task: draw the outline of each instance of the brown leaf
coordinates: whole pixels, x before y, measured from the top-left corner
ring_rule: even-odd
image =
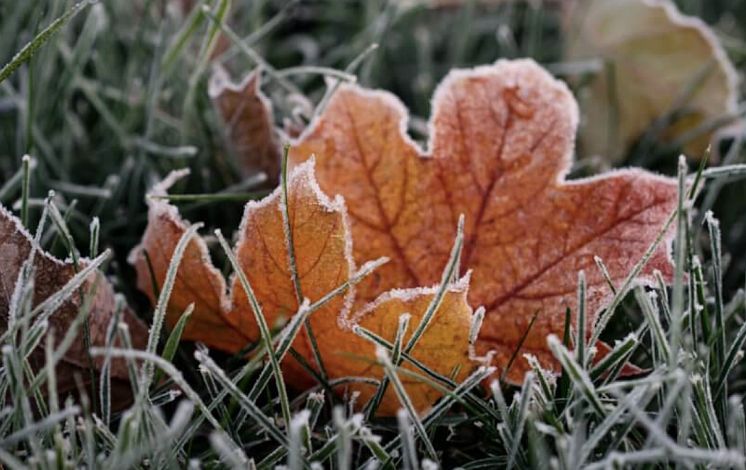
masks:
[[[312,124],[292,149],[291,160],[297,163],[316,155],[318,183],[326,193],[344,195],[351,221],[356,262],[386,256],[392,261],[358,286],[358,306],[393,288],[436,284],[449,254],[453,228],[460,214],[466,217],[461,273],[472,272],[469,304],[487,308],[477,347],[480,352],[495,350],[495,364],[504,369],[536,313],[540,314],[520,352],[535,354],[544,366],[558,368],[545,342],[548,334],[562,335],[566,306],[575,311],[577,271],[585,269],[588,281],[588,330],[611,294],[592,257],[598,256],[607,264],[613,281],[619,285],[662,228],[665,220],[676,204],[676,185],[672,180],[638,170],[623,170],[592,178],[564,181],[571,164],[578,117],[577,105],[567,87],[530,60],[516,60],[465,70],[452,71],[435,92],[429,149],[424,152],[405,134],[407,110],[396,98],[385,92],[366,90],[351,84],[342,85],[318,120]],[[640,281],[646,281],[655,268],[669,276],[671,270],[666,243],[657,250]],[[506,377],[513,382],[520,382],[528,366],[521,353]]]
[[[341,197],[331,200],[319,190],[314,177],[313,163],[309,162],[296,168],[289,179],[288,212],[299,282],[303,297],[315,302],[350,279],[356,271],[345,206]],[[417,324],[433,297],[433,289],[395,290],[382,295],[372,304],[352,316],[350,309],[354,300],[354,290],[350,289],[343,295],[333,298],[310,315],[310,323],[317,340],[321,357],[330,380],[351,376],[380,378],[384,373],[376,363],[374,345],[352,333],[352,325],[359,324],[392,342],[400,314],[411,313],[413,326]],[[258,326],[245,292],[237,279],[233,279],[230,296],[225,291],[224,282],[207,257],[205,242],[195,237],[189,246],[178,270],[166,320],[172,326],[189,303],[195,302],[195,310],[183,338],[201,341],[212,347],[235,353],[251,342],[259,339]],[[235,251],[238,262],[248,279],[270,326],[278,327],[298,311],[299,303],[290,268],[290,261],[282,215],[281,193],[279,189],[263,200],[247,204]],[[412,353],[415,358],[444,375],[459,368],[458,378],[463,379],[474,367],[467,354],[471,311],[466,301],[467,281],[463,280],[449,289],[431,324]],[[138,271],[139,286],[154,299],[145,254],[149,252],[156,284],[162,285],[176,243],[187,228],[172,205],[151,197],[149,224],[141,245],[133,251],[130,259]],[[406,379],[405,384],[417,408],[424,411],[441,393],[413,379]],[[282,364],[286,379],[294,387],[307,387],[315,382],[289,354]],[[307,334],[302,331],[292,345],[310,364],[315,364]],[[378,412],[382,414],[393,414],[399,406],[394,391],[389,388]],[[374,386],[354,383],[347,387],[360,392],[364,401],[376,391]],[[184,172],[173,174],[154,190],[163,196],[166,188]]]
[[[237,160],[239,168],[245,176],[253,175],[260,171],[264,172],[272,185],[277,183],[279,175],[281,154],[274,127],[271,102],[260,90],[261,74],[259,70],[252,71],[239,83],[232,83],[225,70],[219,66],[211,77],[208,92],[218,113],[224,124],[227,141],[230,145]]]
[[[94,271],[84,283],[49,317],[49,328],[55,331],[55,339],[58,344],[78,315],[84,301],[93,295],[89,313],[89,328],[91,345],[101,347],[106,346],[106,331],[116,311],[115,292],[101,271]],[[3,268],[0,272],[0,330],[7,331],[11,299],[22,267],[31,253],[35,242],[15,216],[0,205],[0,257],[3,261]],[[73,263],[60,261],[38,247],[34,260],[34,281],[33,306],[37,305],[53,295],[75,276],[76,271]],[[63,395],[76,390],[75,373],[84,382],[89,382],[89,363],[81,330],[57,369],[58,391]],[[129,375],[124,359],[113,359],[111,363],[113,406],[122,405],[122,400],[128,399],[130,394]],[[120,319],[128,326],[135,349],[144,349],[148,334],[146,325],[125,305]],[[45,363],[44,342],[32,352],[30,360],[35,368],[43,367]],[[96,357],[92,360],[95,368],[100,369],[104,363],[105,357]],[[79,268],[83,269],[89,260],[81,260]],[[117,340],[115,346],[121,347],[121,343]]]

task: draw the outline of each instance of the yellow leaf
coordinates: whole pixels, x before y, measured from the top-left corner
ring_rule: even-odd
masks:
[[[660,119],[668,117],[670,121],[664,124],[659,136],[663,142],[680,142],[688,156],[701,157],[714,134],[710,131],[697,135],[696,129],[705,123],[734,116],[737,108],[736,73],[712,30],[700,19],[681,14],[672,2],[665,0],[585,0],[576,3],[567,18],[566,33],[568,44],[566,55],[567,60],[600,59],[608,65],[594,75],[586,97],[581,102],[586,121],[580,130],[584,153],[604,156],[614,161],[619,160],[643,133]]]

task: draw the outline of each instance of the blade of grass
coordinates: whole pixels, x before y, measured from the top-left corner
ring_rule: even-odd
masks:
[[[195,34],[204,21],[204,16],[200,7],[195,7],[190,12],[186,20],[178,32],[174,36],[163,55],[161,66],[164,77],[168,75],[172,69],[176,61],[191,37]]]
[[[88,0],[84,0],[76,4],[61,16],[55,20],[39,33],[28,43],[5,65],[0,70],[0,83],[7,79],[13,72],[30,59],[38,49],[44,45],[53,35],[69,21],[92,2]]]
[[[595,364],[589,373],[591,381],[594,382],[604,376],[605,374],[621,365],[623,366],[639,343],[637,335],[631,333],[621,341],[602,359]]]
[[[516,412],[515,426],[512,432],[513,442],[510,449],[507,468],[511,469],[518,458],[521,450],[520,447],[522,442],[522,438],[528,417],[528,409],[533,397],[533,392],[534,376],[532,372],[528,372],[524,377],[524,381],[520,393],[520,398]]]
[[[676,214],[676,222],[677,226],[674,250],[674,262],[675,266],[671,304],[671,320],[669,336],[670,349],[669,358],[669,366],[672,370],[676,366],[682,341],[682,326],[684,310],[684,281],[685,261],[688,250],[686,237],[688,220],[686,204],[686,180],[687,168],[685,158],[681,155],[678,166],[678,200]]]
[[[229,379],[223,370],[208,356],[197,350],[195,357],[217,380],[222,386],[226,388],[229,392],[239,403],[245,409],[249,411],[250,415],[262,428],[271,438],[287,449],[289,445],[288,439],[269,417],[264,414],[257,404],[250,400],[238,388],[233,381]],[[219,426],[218,429],[223,429]]]
[[[656,237],[639,260],[629,272],[621,286],[617,290],[616,294],[605,311],[600,314],[595,322],[591,337],[588,344],[596,344],[605,328],[608,324],[616,310],[629,290],[659,246],[666,236],[667,232],[676,218],[678,211],[673,211],[666,221]]]
[[[146,351],[151,354],[156,354],[161,332],[166,315],[169,302],[173,289],[180,264],[188,245],[197,232],[203,225],[199,223],[190,226],[180,238],[176,245],[165,276],[156,305],[152,323],[149,333]],[[150,387],[154,376],[154,363],[150,362],[146,362],[143,371],[143,376],[141,380],[143,391],[147,391]]]
[[[581,393],[597,413],[602,417],[606,416],[606,413],[601,402],[598,394],[587,372],[577,363],[569,352],[555,335],[551,335],[547,337],[547,343],[555,357],[560,363],[565,371],[567,371],[570,378]]]
[[[57,413],[51,414],[40,420],[3,438],[0,442],[0,447],[6,448],[10,447],[19,442],[24,440],[31,435],[43,432],[47,429],[55,427],[61,422],[71,416],[77,416],[81,411],[80,407],[76,406],[69,406]]]
[[[111,358],[106,356],[100,370],[99,387],[99,406],[102,421],[108,425],[110,424],[111,416]],[[108,348],[112,346],[114,341],[118,325],[123,311],[125,307],[124,302],[121,298],[118,301],[109,325],[107,327],[105,345]]]
[[[162,352],[161,357],[165,360],[171,362],[175,356],[177,350],[185,327],[191,316],[194,310],[194,303],[190,303],[180,317],[174,328],[170,333]],[[154,383],[159,383],[162,373],[159,369],[154,376]]]
[[[147,352],[133,349],[111,348],[92,347],[90,353],[94,356],[104,356],[109,354],[113,357],[119,357],[148,362],[161,369],[184,393],[195,405],[214,428],[220,430],[222,427],[212,414],[200,397],[184,379],[182,373],[171,364],[158,356]]]
[[[650,330],[654,344],[661,357],[667,358],[670,357],[669,343],[662,325],[659,319],[659,311],[653,303],[650,297],[641,286],[635,289],[634,294],[643,314],[645,320]]]
[[[586,346],[585,341],[586,305],[585,307],[586,297],[586,286],[585,273],[581,270],[578,274],[578,280],[577,295],[578,307],[576,323],[575,356],[576,360],[582,367],[586,367]]]
[[[413,428],[406,410],[400,409],[397,413],[397,421],[399,430],[399,434],[402,445],[403,469],[418,470],[419,468],[419,463],[416,450],[416,446],[413,432]]]
[[[279,75],[277,70],[269,63],[257,52],[252,48],[243,42],[239,36],[226,24],[203,5],[203,14],[225,34],[228,38],[248,59],[254,63],[264,71],[282,87],[289,93],[303,95],[302,91],[285,78]]]
[[[388,355],[384,349],[379,346],[376,349],[376,356],[382,365],[386,374],[393,386],[397,396],[400,402],[408,414],[418,434],[426,449],[428,455],[433,461],[438,461],[438,457],[434,447],[416,411],[412,402],[396,372],[396,371]]]
[[[297,261],[295,249],[294,234],[290,219],[288,196],[288,157],[290,149],[290,144],[285,144],[283,150],[280,175],[281,197],[280,203],[285,240],[289,263],[290,276],[295,290],[296,298],[298,305],[302,304],[304,298],[297,265]],[[304,324],[306,334],[311,346],[311,351],[319,373],[323,383],[328,383],[328,375],[326,371],[310,321],[306,320]]]
[[[507,364],[501,373],[500,378],[500,383],[505,383],[505,379],[513,364],[518,357],[518,355],[523,346],[524,343],[532,329],[535,323],[538,318],[540,311],[536,311],[532,317],[524,332],[515,348],[513,350]]]
[[[265,346],[275,379],[276,386],[280,402],[282,414],[284,420],[285,426],[289,425],[291,417],[290,407],[284,380],[277,355],[273,348],[271,333],[258,300],[243,270],[220,230],[216,230],[215,234],[229,261],[249,301],[256,322],[259,327],[262,342]]]
[[[746,321],[741,326],[736,334],[723,362],[722,367],[715,384],[715,393],[719,394],[723,392],[729,374],[738,363],[738,358],[742,353],[741,351],[743,346],[746,341]]]
[[[33,160],[29,155],[24,155],[22,159],[22,185],[21,208],[21,220],[24,227],[29,227],[29,215],[28,211],[29,205],[30,180],[32,168],[36,165],[32,164]]]
[[[391,350],[391,360],[393,364],[399,364],[401,361],[403,340],[410,321],[411,317],[408,313],[404,313],[399,317],[399,321],[392,349]],[[386,391],[388,384],[388,380],[381,380],[381,381],[376,391],[366,407],[366,418],[369,419],[373,418],[373,410],[377,410],[378,407]]]
[[[611,290],[612,294],[617,295],[617,290],[612,280],[608,269],[601,258],[597,256],[594,256],[594,261],[598,267],[601,272],[604,279]]]
[[[449,286],[457,271],[463,245],[464,235],[464,216],[462,213],[459,218],[456,235],[449,259],[443,272],[439,286],[433,298],[423,316],[406,345],[404,352],[408,354],[412,352],[413,349],[432,320],[437,310],[440,306]]]
[[[251,200],[261,199],[270,193],[267,191],[255,191],[257,192],[221,194],[190,194],[168,195],[152,195],[148,198],[157,199],[162,199],[167,200],[170,202],[185,202],[200,201],[219,202],[230,201],[243,202]]]
[[[721,263],[722,259],[721,234],[719,223],[714,217],[712,213],[708,212],[705,216],[705,220],[708,230],[710,241],[711,255],[712,275],[714,291],[715,315],[715,324],[716,328],[713,348],[714,358],[711,356],[710,361],[715,363],[715,367],[717,372],[721,371],[725,361],[726,349],[726,333],[725,329],[722,269]],[[722,406],[726,406],[725,401],[719,398],[724,398],[719,392],[716,396],[716,401],[722,402]],[[727,387],[724,391],[727,396]]]

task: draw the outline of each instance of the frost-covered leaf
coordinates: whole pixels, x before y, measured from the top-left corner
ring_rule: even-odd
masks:
[[[58,344],[73,323],[86,303],[90,304],[88,316],[91,346],[105,347],[107,329],[116,312],[116,298],[112,287],[101,271],[93,271],[80,287],[74,291],[49,318],[49,328],[54,330],[55,339]],[[10,310],[13,300],[13,294],[23,266],[33,249],[35,242],[16,217],[0,205],[0,259],[3,263],[0,272],[0,329],[7,332]],[[37,246],[33,267],[33,291],[32,305],[37,306],[60,291],[77,273],[72,262],[59,260]],[[64,395],[77,390],[75,374],[85,383],[90,379],[88,356],[83,338],[82,327],[77,336],[57,367],[58,392]],[[126,363],[121,359],[112,360],[111,368],[113,403],[121,401],[130,395],[129,375]],[[147,328],[125,304],[119,320],[128,325],[134,348],[143,349],[147,340]],[[45,363],[44,341],[32,353],[30,359],[34,367],[43,367]],[[101,369],[105,358],[99,357],[93,359],[94,367]],[[84,259],[80,261],[78,269],[83,270],[89,261]],[[114,346],[122,347],[120,340],[115,340]]]
[[[682,15],[669,0],[583,0],[573,3],[566,20],[568,60],[600,58],[608,65],[594,76],[588,90],[588,94],[581,102],[586,121],[580,132],[585,152],[618,160],[648,128],[661,118],[673,118],[661,129],[660,138],[668,143],[683,138],[685,152],[694,158],[702,156],[714,133],[708,132],[690,138],[685,135],[707,122],[734,115],[737,107],[736,73],[712,30],[700,19]]]
[[[299,282],[303,297],[315,302],[349,280],[356,271],[345,205],[341,197],[331,200],[317,187],[312,161],[295,168],[289,180],[288,212]],[[415,326],[425,312],[435,292],[432,287],[388,291],[353,314],[354,288],[333,298],[312,314],[310,321],[329,380],[350,376],[381,379],[383,372],[376,362],[374,345],[353,333],[352,326],[358,324],[393,343],[400,314],[409,313]],[[188,247],[178,271],[166,318],[168,325],[174,325],[188,304],[195,302],[194,313],[183,334],[184,339],[204,342],[209,345],[235,354],[261,337],[247,296],[238,279],[234,279],[229,294],[222,276],[211,264],[205,242],[195,237]],[[247,204],[235,251],[236,256],[257,298],[270,328],[283,325],[299,308],[284,229],[280,189],[262,200]],[[444,376],[459,369],[458,379],[463,379],[474,367],[468,356],[468,338],[472,312],[466,301],[467,280],[463,279],[449,288],[432,322],[412,352],[415,358]],[[176,244],[189,225],[180,218],[176,208],[161,199],[150,198],[149,224],[141,245],[134,250],[130,259],[137,269],[139,286],[155,302],[146,256],[147,251],[157,285],[162,285]],[[426,410],[441,394],[429,386],[409,377],[402,378],[418,410]],[[283,362],[284,377],[291,385],[303,388],[313,384],[313,378],[289,355]],[[302,331],[292,345],[311,365],[315,364],[308,336]],[[394,390],[389,388],[379,408],[379,414],[393,415],[399,406]],[[351,384],[346,386],[361,393],[361,405],[375,392],[375,385]],[[165,195],[165,190],[184,172],[173,174],[154,189],[154,194]]]
[[[275,184],[278,180],[280,165],[280,148],[274,128],[271,102],[260,90],[261,76],[259,70],[252,71],[239,83],[232,83],[223,68],[217,68],[210,80],[209,94],[224,125],[224,132],[236,158],[239,168],[245,176],[251,175],[261,171],[267,175],[268,180]]]
[[[166,314],[166,322],[171,328],[177,323],[178,319],[191,303],[195,304],[194,310],[182,334],[184,340],[197,340],[202,332],[209,331],[214,335],[213,346],[226,350],[237,350],[243,347],[249,342],[248,338],[236,336],[235,331],[225,315],[227,302],[225,295],[226,284],[222,274],[209,263],[209,254],[207,246],[202,238],[193,236],[187,246],[178,269],[174,288],[169,298],[169,304]],[[167,189],[177,180],[186,175],[188,171],[173,172],[163,181],[151,189],[148,200],[148,224],[140,245],[130,253],[129,261],[136,267],[138,288],[147,294],[155,304],[159,293],[153,291],[154,281],[159,289],[166,275],[170,261],[180,238],[186,232],[188,225],[180,216],[177,209],[166,201],[159,198],[167,195]]]
[[[578,118],[577,105],[567,87],[530,60],[516,60],[465,70],[452,71],[435,92],[428,151],[421,150],[405,133],[407,111],[396,98],[385,92],[366,90],[351,84],[342,85],[318,120],[314,122],[292,148],[291,159],[297,163],[316,155],[317,177],[323,192],[343,195],[349,210],[354,243],[353,254],[357,262],[388,255],[392,260],[358,286],[357,304],[370,301],[392,288],[436,284],[449,255],[453,227],[462,213],[466,218],[461,274],[472,272],[469,304],[487,308],[477,347],[478,351],[495,350],[495,365],[505,369],[535,315],[539,314],[507,378],[518,384],[529,367],[522,353],[532,353],[547,367],[558,368],[545,342],[548,334],[562,335],[566,307],[575,312],[577,271],[585,269],[588,280],[588,329],[611,294],[601,272],[595,267],[594,256],[602,257],[614,282],[619,284],[653,241],[676,204],[676,182],[634,168],[584,180],[564,181],[569,168]],[[645,276],[656,268],[669,275],[671,270],[666,244],[658,249],[644,271]]]

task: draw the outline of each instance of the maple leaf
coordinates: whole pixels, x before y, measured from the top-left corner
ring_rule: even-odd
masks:
[[[283,219],[283,206],[280,188],[262,200],[247,203],[235,251],[237,262],[248,281],[268,324],[276,327],[297,313],[301,296],[315,304],[332,291],[352,280],[357,270],[353,259],[346,207],[342,198],[330,199],[317,187],[312,161],[293,170],[288,182],[288,222],[292,236],[298,284],[294,283]],[[353,333],[352,328],[357,324],[393,343],[400,315],[409,312],[413,326],[422,318],[435,294],[434,287],[390,290],[353,314],[354,288],[349,288],[344,295],[331,298],[310,315],[310,323],[329,380],[351,377],[381,378],[384,372],[376,362],[374,345]],[[182,337],[186,340],[201,341],[210,346],[235,354],[261,337],[250,301],[238,278],[234,278],[229,295],[223,277],[210,262],[207,247],[203,239],[196,237],[189,242],[177,272],[165,320],[172,327],[190,302],[196,305]],[[464,278],[449,287],[431,323],[411,353],[414,358],[443,375],[459,369],[458,380],[463,379],[474,367],[467,353],[472,310],[466,301],[468,280]],[[172,174],[152,190],[149,202],[149,222],[141,243],[129,256],[138,273],[138,286],[155,302],[156,298],[150,273],[159,287],[163,284],[176,244],[189,226],[164,198],[167,188],[184,175],[183,171]],[[417,410],[424,410],[441,396],[440,392],[407,375],[402,379]],[[312,377],[289,355],[282,363],[285,379],[294,387],[305,388],[315,383]],[[315,365],[309,337],[301,332],[293,343],[294,349],[311,365]],[[382,415],[393,415],[400,406],[394,391],[389,386],[377,411]],[[362,404],[375,393],[375,385],[353,382],[346,387],[360,392]]]
[[[707,121],[732,117],[737,113],[737,74],[713,31],[700,18],[685,16],[679,12],[673,2],[640,0],[586,0],[579,2],[568,2],[569,9],[566,24],[568,43],[566,54],[569,60],[600,58],[609,63],[609,71],[599,71],[592,79],[587,97],[581,103],[587,124],[581,128],[581,139],[586,152],[618,160],[633,143],[657,120],[680,108],[675,116],[661,129],[661,140],[672,142],[685,137]],[[690,156],[701,157],[713,136],[713,131],[706,131],[685,143],[684,150]]]
[[[33,287],[32,307],[37,307],[70,283],[78,272],[72,262],[62,262],[39,247],[17,218],[0,205],[0,258],[3,262],[3,268],[0,272],[0,331],[7,332],[11,307],[14,302],[14,292],[24,264],[33,252]],[[107,343],[107,330],[116,312],[115,294],[111,285],[100,271],[94,270],[83,281],[81,285],[70,293],[65,301],[55,308],[48,320],[49,328],[55,331],[56,347],[76,320],[81,309],[87,302],[90,339],[91,346],[105,347]],[[57,387],[60,394],[77,391],[76,374],[85,384],[90,379],[88,358],[82,328],[56,367]],[[130,377],[126,362],[122,359],[112,359],[110,364],[112,405],[117,408],[131,399]],[[121,321],[129,328],[133,348],[144,349],[148,334],[145,324],[125,305],[121,313]],[[31,352],[30,361],[35,370],[44,367],[46,362],[43,346],[38,346]],[[92,365],[99,370],[104,366],[105,357],[95,357]],[[83,271],[89,264],[89,260],[81,259],[77,269]],[[122,347],[121,342],[117,338],[112,345]]]
[[[634,169],[617,171],[598,177],[565,182],[570,166],[578,115],[576,102],[567,88],[531,60],[500,61],[493,65],[450,72],[434,95],[428,152],[421,150],[406,134],[406,108],[393,96],[384,92],[366,90],[351,84],[342,85],[320,117],[292,147],[290,158],[297,164],[315,154],[319,184],[324,192],[344,196],[350,215],[356,261],[388,256],[392,261],[357,286],[359,305],[392,288],[436,283],[448,256],[451,231],[461,213],[466,217],[461,272],[472,271],[469,304],[487,308],[476,349],[480,352],[495,351],[494,364],[504,370],[525,335],[525,342],[506,379],[519,383],[529,366],[522,353],[534,354],[544,366],[557,370],[558,365],[546,345],[547,334],[562,334],[566,308],[575,312],[577,272],[585,269],[588,281],[588,329],[611,295],[601,272],[595,267],[594,256],[600,257],[607,266],[613,282],[620,284],[659,233],[676,204],[677,187],[673,180]],[[656,269],[670,277],[669,242],[658,248],[643,271],[642,282]],[[528,327],[535,314],[537,319],[530,331]]]
[[[240,335],[226,316],[228,301],[225,297],[226,283],[222,275],[210,262],[208,247],[201,237],[193,236],[187,244],[178,269],[174,286],[170,295],[165,321],[172,328],[190,304],[194,303],[194,310],[182,333],[183,340],[193,340],[208,332],[213,336],[210,345],[228,351],[236,351],[247,345],[252,339]],[[140,244],[130,253],[129,261],[136,268],[138,288],[147,294],[155,305],[159,293],[153,287],[162,287],[173,254],[181,237],[188,230],[188,225],[180,216],[176,208],[161,198],[167,195],[168,188],[181,178],[188,174],[188,169],[174,172],[150,190],[148,199],[148,224]]]
[[[249,73],[241,83],[232,83],[224,69],[218,66],[211,78],[208,89],[208,93],[224,124],[227,140],[237,158],[239,168],[246,177],[261,171],[264,172],[271,183],[276,184],[279,178],[280,164],[280,149],[274,129],[271,103],[261,91],[261,75],[259,69]]]

